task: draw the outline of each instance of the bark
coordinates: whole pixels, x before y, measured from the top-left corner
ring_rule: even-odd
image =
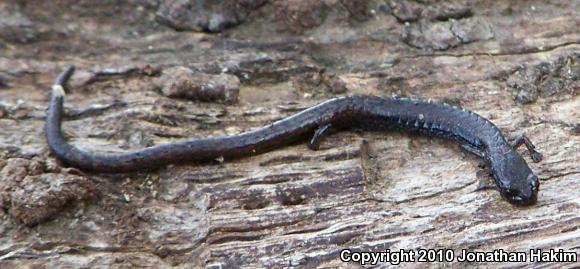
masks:
[[[57,1],[18,1],[0,5],[0,29],[0,215],[0,268],[114,268],[361,267],[356,263],[342,263],[339,258],[340,250],[375,251],[426,248],[481,251],[519,251],[561,249],[578,253],[580,246],[580,81],[580,8],[577,1],[288,1],[224,1],[223,6],[212,2],[211,10],[221,11],[203,18],[204,10],[176,10],[193,6],[184,1]],[[352,130],[334,134],[324,140],[319,151],[310,151],[303,142],[256,156],[223,162],[170,166],[154,171],[112,175],[89,173],[63,167],[49,154],[42,131],[51,80],[70,63],[78,66],[66,97],[66,133],[72,143],[85,149],[113,153],[190,138],[233,134],[261,126],[332,97],[351,94],[398,95],[445,100],[477,112],[495,123],[508,138],[525,132],[545,158],[536,164],[521,150],[542,182],[538,204],[525,208],[514,207],[501,197],[482,162],[448,141],[403,133],[363,133]],[[212,81],[234,94],[237,100],[197,101],[194,93],[167,94],[162,77],[184,68],[191,70],[187,88],[197,89]],[[210,29],[220,34],[177,31],[159,22],[170,6],[171,25],[195,25],[178,29],[204,30],[209,18],[218,16],[222,22],[236,21]],[[534,266],[530,260],[518,263],[429,263],[430,267],[499,266]],[[405,268],[422,267],[426,264],[402,263]],[[555,268],[562,264],[545,262],[544,267]],[[243,16],[232,10],[243,4]]]

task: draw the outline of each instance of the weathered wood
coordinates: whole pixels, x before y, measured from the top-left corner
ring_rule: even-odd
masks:
[[[341,263],[338,252],[346,248],[363,252],[420,248],[518,251],[558,249],[580,251],[580,30],[580,7],[578,1],[456,1],[440,3],[436,1],[216,1],[206,9],[226,17],[212,25],[195,17],[204,12],[177,10],[197,1],[129,1],[125,2],[63,1],[0,3],[0,22],[0,208],[0,268],[147,267],[151,268],[310,267],[361,267],[355,263]],[[112,152],[139,148],[187,138],[232,134],[258,127],[339,94],[400,95],[444,100],[464,106],[492,120],[509,138],[525,132],[544,155],[544,161],[530,165],[541,179],[539,203],[529,208],[516,208],[500,197],[480,160],[461,151],[455,143],[403,133],[376,133],[342,132],[323,139],[320,150],[311,152],[303,142],[260,155],[231,161],[166,167],[156,171],[111,175],[88,174],[61,167],[48,152],[42,130],[50,82],[65,65],[75,64],[79,71],[73,76],[65,105],[69,118],[63,126],[74,145],[87,149]],[[238,103],[230,105],[171,98],[162,95],[159,73],[185,67],[201,75],[192,82],[236,76],[240,83]],[[456,262],[428,264],[433,267],[494,266],[534,266],[532,261],[508,264]],[[177,32],[157,22],[184,29],[219,31],[232,26],[222,34]],[[231,9],[243,3],[243,17]],[[542,267],[557,268],[558,263],[541,263]],[[403,263],[403,267],[414,268],[425,264]]]

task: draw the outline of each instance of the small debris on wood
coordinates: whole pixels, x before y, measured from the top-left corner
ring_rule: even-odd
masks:
[[[80,176],[66,173],[43,173],[45,169],[43,164],[39,161],[16,158],[14,159],[9,159],[4,167],[0,172],[0,208],[7,210],[12,217],[28,226],[33,226],[46,221],[54,217],[64,209],[70,202],[84,200],[92,196],[92,183],[85,178]]]
[[[457,46],[461,43],[451,30],[452,22],[436,22],[434,23],[421,23],[410,25],[405,27],[405,31],[403,35],[403,41],[411,46],[422,49],[437,50],[446,50]]]
[[[158,83],[161,87],[161,93],[165,96],[173,98],[179,98],[211,102],[218,101],[228,104],[232,104],[238,101],[240,82],[236,76],[225,74],[213,75],[201,73],[194,73],[191,69],[184,67],[175,67],[164,70],[163,74],[159,79]]]
[[[245,21],[250,12],[262,6],[268,0],[233,0],[217,1],[195,0],[163,0],[161,3],[157,12],[157,20],[161,23],[178,30],[206,31],[207,32],[220,32],[227,28],[241,24]]]
[[[406,26],[403,36],[403,41],[408,44],[417,48],[435,50],[446,50],[457,46],[463,44],[479,41],[488,40],[494,38],[494,34],[492,25],[483,19],[473,19],[469,18],[455,21],[435,22],[422,22]]]
[[[535,102],[540,97],[545,97],[552,96],[564,93],[575,95],[580,86],[580,54],[574,54],[552,62],[544,62],[534,66],[528,66],[512,74],[507,80],[507,85],[516,91],[513,98],[517,102],[524,104]]]

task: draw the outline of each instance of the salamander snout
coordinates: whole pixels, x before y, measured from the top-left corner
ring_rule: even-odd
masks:
[[[537,196],[539,189],[539,181],[537,177],[533,174],[529,174],[524,184],[524,185],[509,187],[511,188],[506,188],[501,191],[502,195],[506,198],[513,204],[520,206],[525,206],[534,204],[537,200]]]

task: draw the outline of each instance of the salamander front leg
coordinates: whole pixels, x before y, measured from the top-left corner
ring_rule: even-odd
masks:
[[[538,162],[542,160],[543,156],[540,152],[536,151],[535,147],[531,141],[525,134],[521,134],[511,143],[513,148],[515,149],[519,148],[522,144],[526,146],[527,149],[530,154],[531,158],[534,162]]]
[[[319,149],[322,138],[328,134],[332,126],[330,123],[319,126],[317,129],[316,129],[313,136],[307,145],[311,150],[317,150]]]

